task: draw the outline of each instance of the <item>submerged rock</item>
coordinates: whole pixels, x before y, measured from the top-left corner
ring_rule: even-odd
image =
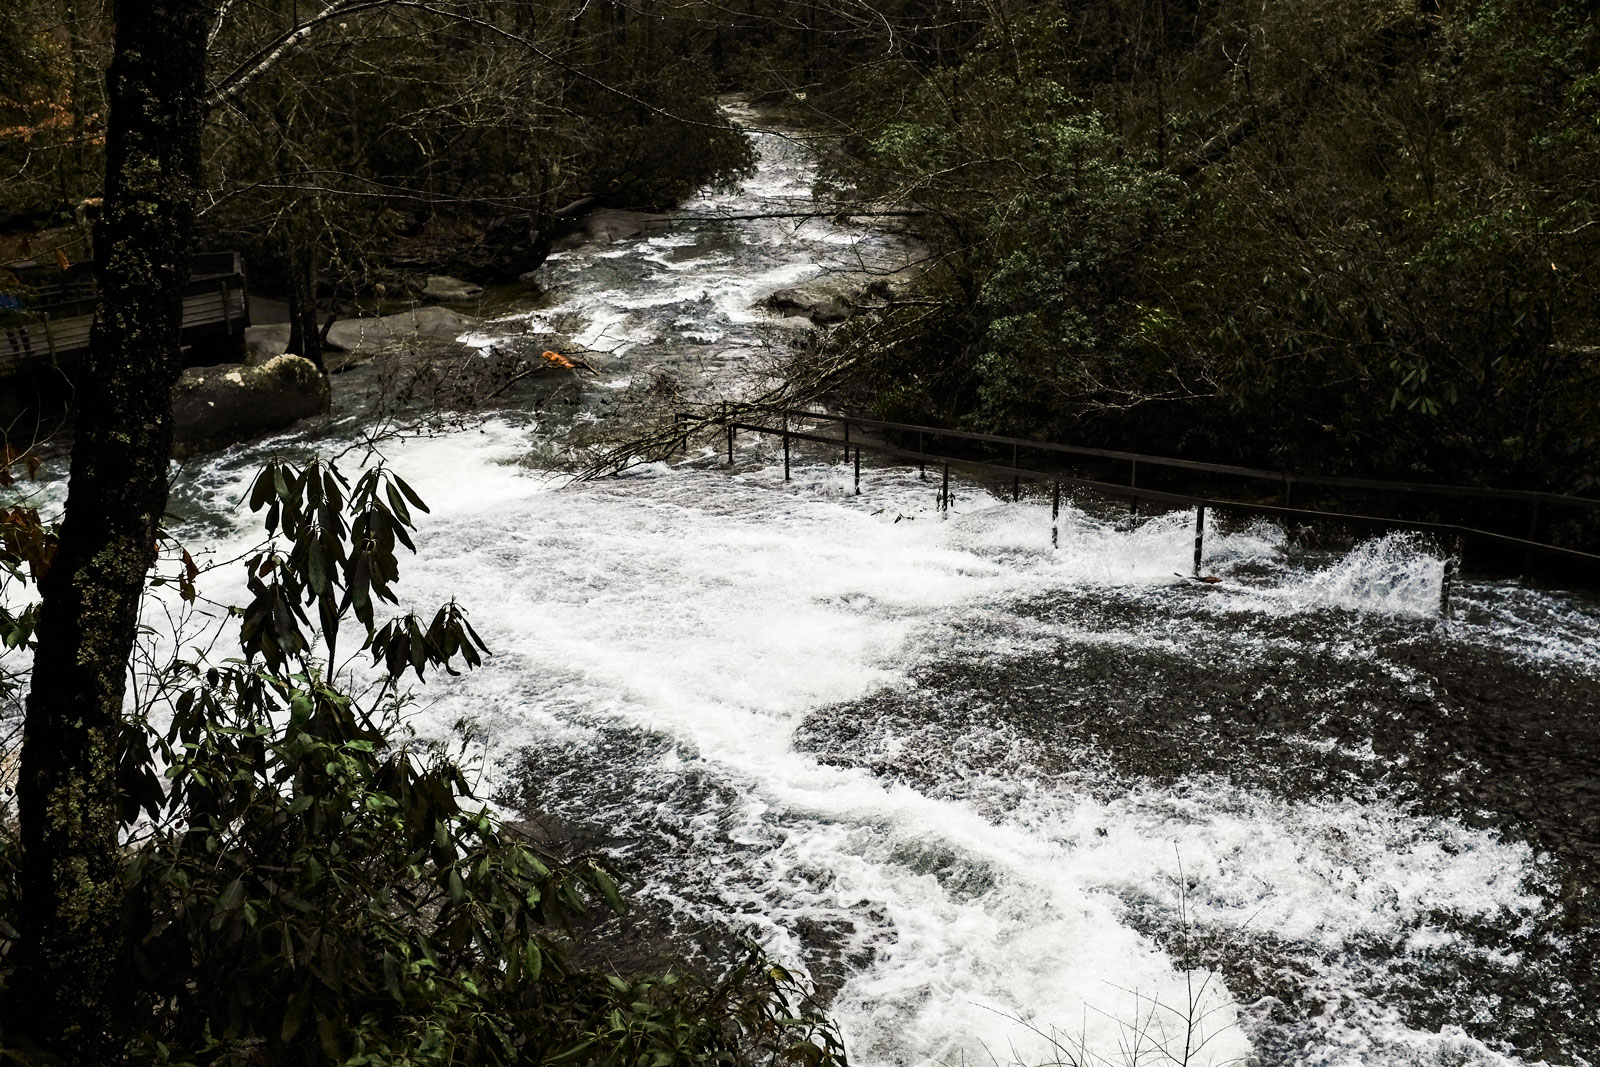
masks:
[[[174,455],[180,458],[212,450],[285,428],[302,419],[327,412],[331,393],[327,379],[311,361],[292,355],[280,355],[259,366],[231,365],[185,369],[173,391]]]

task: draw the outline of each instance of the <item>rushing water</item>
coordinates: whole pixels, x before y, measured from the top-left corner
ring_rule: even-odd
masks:
[[[442,737],[465,718],[488,743],[490,785],[568,822],[603,826],[619,863],[682,927],[741,925],[820,984],[859,1064],[1022,1062],[1437,1065],[1599,1060],[1595,900],[1600,612],[1583,600],[1502,583],[1464,582],[1454,623],[1434,619],[1443,564],[1426,545],[1394,537],[1321,556],[1298,550],[1273,526],[1224,527],[1207,540],[1214,587],[1181,580],[1193,539],[1187,514],[1135,520],[1085,499],[1064,508],[1059,550],[1051,550],[1048,500],[1001,501],[976,485],[959,485],[947,519],[915,470],[867,469],[860,497],[836,455],[800,454],[789,482],[769,445],[744,441],[730,470],[710,451],[581,485],[539,468],[570,420],[603,420],[611,398],[667,373],[701,396],[746,385],[796,324],[775,323],[752,304],[834,262],[893,266],[911,246],[868,227],[827,221],[704,221],[652,237],[561,253],[545,269],[547,296],[486,325],[473,342],[488,345],[535,328],[561,330],[614,359],[565,416],[512,411],[459,431],[389,445],[387,458],[433,505],[401,587],[419,605],[459,596],[495,653],[484,669],[419,693],[418,729]],[[182,465],[176,501],[192,518],[183,531],[224,557],[249,540],[250,518],[233,509],[254,466],[274,446],[342,448],[340,434],[321,442],[290,437]],[[808,201],[811,172],[803,146],[766,128],[760,172],[737,193],[707,195],[686,210],[706,216]],[[204,579],[219,600],[235,595],[236,575],[218,570]]]

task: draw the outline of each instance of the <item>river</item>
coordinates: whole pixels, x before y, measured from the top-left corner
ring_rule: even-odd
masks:
[[[419,690],[413,721],[425,736],[447,737],[463,719],[484,743],[485,789],[574,825],[602,825],[618,865],[683,929],[742,927],[821,986],[856,1063],[1209,1063],[1415,1065],[1590,1062],[1600,1059],[1600,979],[1596,979],[1600,613],[1593,601],[1507,582],[1464,580],[1452,623],[1434,618],[1443,563],[1427,545],[1395,536],[1336,552],[1305,552],[1272,525],[1223,526],[1207,541],[1214,588],[1180,580],[1193,543],[1190,515],[1135,518],[1091,500],[1070,502],[1052,551],[1048,500],[1011,501],[961,482],[947,518],[915,470],[866,468],[860,497],[836,454],[799,452],[789,482],[770,442],[743,441],[730,469],[708,442],[683,459],[577,485],[547,467],[573,424],[592,426],[664,374],[700,400],[754,387],[803,324],[774,320],[754,303],[835,263],[892,266],[916,249],[873,226],[823,220],[714,221],[710,216],[808,204],[813,170],[804,142],[737,106],[763,153],[758,173],[736,191],[705,193],[670,232],[559,253],[543,268],[544,296],[505,309],[468,340],[486,346],[551,328],[612,356],[564,407],[508,411],[384,446],[386,458],[433,506],[400,584],[413,604],[460,598],[495,654],[482,670]],[[343,449],[346,431],[315,440],[296,434],[182,464],[175,489],[183,536],[222,558],[250,539],[251,518],[236,506],[253,469],[271,448]],[[238,578],[217,571],[206,591],[225,600]]]

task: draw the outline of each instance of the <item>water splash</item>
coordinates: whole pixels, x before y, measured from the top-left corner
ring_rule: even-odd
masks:
[[[1438,614],[1446,559],[1416,535],[1397,531],[1362,543],[1327,566],[1285,586],[1284,592],[1293,603],[1307,607],[1327,607],[1400,615],[1425,616]]]

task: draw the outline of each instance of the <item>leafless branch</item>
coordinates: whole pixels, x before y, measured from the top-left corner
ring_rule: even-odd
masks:
[[[307,44],[317,29],[332,20],[391,5],[395,0],[331,0],[321,12],[279,35],[215,84],[205,98],[204,106],[209,110],[228,102],[272,68]],[[213,29],[212,38],[220,27],[220,22],[226,10],[219,12],[219,26]]]

